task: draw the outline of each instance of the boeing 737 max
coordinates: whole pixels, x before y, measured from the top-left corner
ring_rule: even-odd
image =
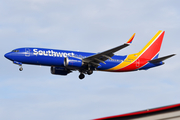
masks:
[[[66,75],[74,71],[78,70],[80,73],[79,78],[82,79],[86,76],[83,74],[86,74],[91,75],[95,70],[99,71],[116,72],[126,72],[131,71],[144,70],[164,64],[164,60],[171,57],[175,55],[176,54],[169,55],[164,57],[158,58],[159,53],[161,45],[164,35],[165,31],[158,31],[156,34],[146,45],[140,52],[128,55],[121,56],[119,55],[114,55],[114,53],[130,45],[135,35],[135,34],[125,43],[124,44],[108,50],[98,53],[91,53],[74,51],[60,50],[53,49],[37,48],[19,48],[12,51],[4,55],[7,59],[11,60],[14,64],[16,64],[20,66],[19,70],[21,71],[23,70],[22,65],[23,64],[39,65],[50,66],[51,68],[51,73],[57,75]]]

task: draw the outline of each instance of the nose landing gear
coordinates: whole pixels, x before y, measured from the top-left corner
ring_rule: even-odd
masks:
[[[13,61],[14,64],[16,64],[20,66],[19,70],[22,71],[23,70],[22,65],[22,63],[17,61]]]
[[[22,66],[18,69],[21,71],[23,70]]]

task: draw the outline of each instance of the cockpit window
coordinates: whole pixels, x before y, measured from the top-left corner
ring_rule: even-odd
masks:
[[[19,52],[19,50],[12,50],[12,52]]]

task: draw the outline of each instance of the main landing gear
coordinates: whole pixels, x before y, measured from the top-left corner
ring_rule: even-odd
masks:
[[[90,75],[93,73],[93,70],[89,70],[85,72],[83,73],[84,72],[80,72],[79,79],[84,79],[85,77],[84,73]]]
[[[82,72],[79,76],[79,79],[83,79],[85,76]]]
[[[88,70],[87,73],[89,75],[91,75],[93,72],[93,70]]]

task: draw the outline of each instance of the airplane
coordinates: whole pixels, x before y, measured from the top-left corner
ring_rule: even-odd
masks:
[[[74,71],[78,71],[80,72],[79,79],[83,79],[85,76],[85,74],[91,75],[94,71],[118,72],[125,72],[143,70],[147,70],[154,67],[159,66],[164,64],[164,62],[163,61],[175,55],[176,54],[173,54],[166,56],[158,58],[161,45],[165,32],[166,31],[159,30],[155,35],[145,46],[143,49],[136,53],[127,55],[115,55],[114,53],[130,45],[134,39],[135,33],[132,36],[127,42],[121,45],[105,51],[97,53],[92,53],[75,51],[63,50],[52,49],[40,48],[28,47],[15,49],[10,52],[5,54],[4,56],[15,64],[19,65],[20,66],[19,70],[23,71],[22,64],[38,65],[47,66],[51,66],[50,70],[52,74],[57,75],[66,75]]]

